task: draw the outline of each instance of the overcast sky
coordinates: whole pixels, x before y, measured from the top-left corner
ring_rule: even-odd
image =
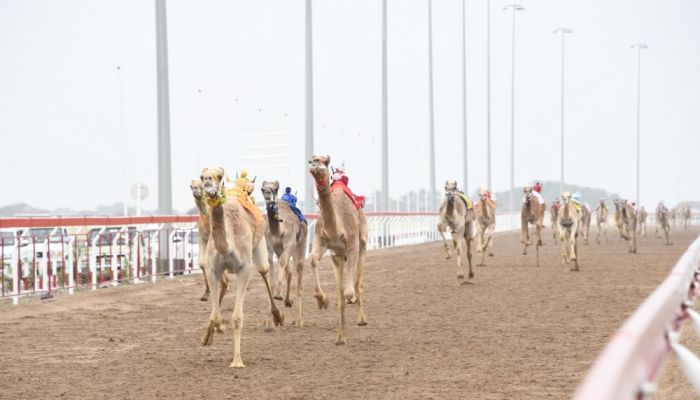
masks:
[[[618,0],[522,0],[526,9],[516,15],[515,185],[526,185],[534,179],[559,180],[560,90],[560,37],[552,32],[561,25],[575,30],[566,42],[566,176],[571,183],[601,187],[633,198],[635,191],[636,77],[637,52],[628,46],[641,40],[651,47],[642,53],[642,181],[641,196],[646,206],[700,198],[695,160],[700,144],[700,2],[693,0],[648,1]],[[0,165],[2,169],[0,205],[23,202],[42,207],[90,208],[128,198],[126,186],[143,181],[152,191],[144,207],[157,207],[155,10],[154,1],[0,0]],[[302,198],[306,165],[303,147],[304,121],[304,0],[208,1],[167,1],[174,208],[182,211],[193,207],[188,185],[204,166],[222,166],[230,172],[248,166],[252,175],[279,180],[296,188]],[[381,0],[318,0],[314,2],[315,148],[338,163],[344,160],[354,192],[367,193],[380,188]],[[390,195],[428,186],[428,83],[427,0],[388,0],[388,35]],[[461,0],[434,0],[435,124],[438,186],[447,179],[461,179]],[[486,0],[467,1],[468,158],[470,191],[486,184]],[[491,1],[493,184],[496,191],[510,186],[510,119],[511,13],[501,10],[505,2]]]

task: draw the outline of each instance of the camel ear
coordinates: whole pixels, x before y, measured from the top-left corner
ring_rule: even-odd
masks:
[[[328,166],[329,165],[331,160],[329,155],[326,155],[326,157],[324,161],[325,166]]]
[[[278,190],[280,185],[278,181],[276,181],[278,180],[274,181],[275,189]]]
[[[222,180],[224,176],[225,173],[223,167],[219,167],[218,170],[218,176],[219,180]]]

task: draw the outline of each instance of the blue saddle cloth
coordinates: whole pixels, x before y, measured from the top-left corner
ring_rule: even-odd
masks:
[[[291,209],[298,218],[300,222],[306,222],[305,218],[302,212],[296,205],[297,200],[295,196],[293,194],[289,194],[286,193],[282,196],[281,200],[286,201],[289,205]]]

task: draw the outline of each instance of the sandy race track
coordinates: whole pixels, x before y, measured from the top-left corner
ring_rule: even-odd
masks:
[[[516,234],[496,236],[495,257],[487,260],[487,267],[475,267],[476,276],[467,284],[455,285],[454,260],[445,260],[439,243],[370,252],[367,259],[365,289],[369,326],[355,326],[356,309],[348,306],[347,345],[335,346],[336,315],[334,279],[328,256],[322,263],[322,283],[333,305],[327,310],[316,309],[310,267],[305,268],[305,327],[288,325],[267,334],[262,325],[266,303],[261,279],[254,275],[246,302],[242,350],[245,370],[228,369],[233,353],[233,336],[231,327],[208,348],[198,345],[209,315],[209,305],[198,300],[203,288],[198,275],[147,284],[80,292],[73,296],[61,294],[49,301],[25,300],[18,306],[0,303],[0,399],[70,399],[236,398],[411,399],[568,399],[613,332],[660,282],[697,234],[674,233],[675,246],[664,246],[661,239],[646,237],[639,240],[639,255],[627,254],[626,245],[611,233],[611,244],[580,247],[581,272],[571,272],[560,265],[559,246],[553,244],[550,229],[546,229],[541,268],[535,267],[534,254],[523,256]],[[690,390],[680,383],[665,394],[679,399]],[[224,300],[223,317],[230,320],[233,304],[233,293]],[[285,309],[288,322],[292,320],[291,310]]]

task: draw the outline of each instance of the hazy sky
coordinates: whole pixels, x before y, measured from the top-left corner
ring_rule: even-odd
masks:
[[[700,146],[700,4],[697,0],[609,1],[522,0],[526,10],[516,14],[516,185],[526,185],[534,179],[559,180],[560,38],[552,32],[561,25],[575,30],[567,39],[566,76],[567,182],[600,187],[631,197],[635,194],[636,52],[628,47],[639,40],[651,47],[642,53],[642,200],[650,207],[663,198],[667,203],[700,198],[700,189],[693,160]],[[155,208],[157,193],[155,11],[154,1],[0,0],[0,165],[2,172],[0,205],[23,202],[42,207],[88,208],[123,200],[131,183],[145,182],[152,190],[144,207]],[[248,166],[252,175],[281,180],[302,192],[306,168],[303,147],[304,121],[304,0],[208,1],[167,1],[174,206],[181,211],[192,207],[188,183],[205,166],[223,166],[229,172]],[[315,151],[330,154],[333,162],[345,162],[353,191],[367,193],[380,187],[381,0],[315,0],[314,7]],[[428,115],[427,0],[388,0],[388,36],[390,189],[392,196],[428,185]],[[447,179],[461,179],[461,0],[434,0],[435,119],[438,187]],[[491,1],[493,182],[496,191],[510,186],[510,114],[511,18],[502,1]],[[467,1],[467,50],[469,190],[485,185],[486,1]]]

